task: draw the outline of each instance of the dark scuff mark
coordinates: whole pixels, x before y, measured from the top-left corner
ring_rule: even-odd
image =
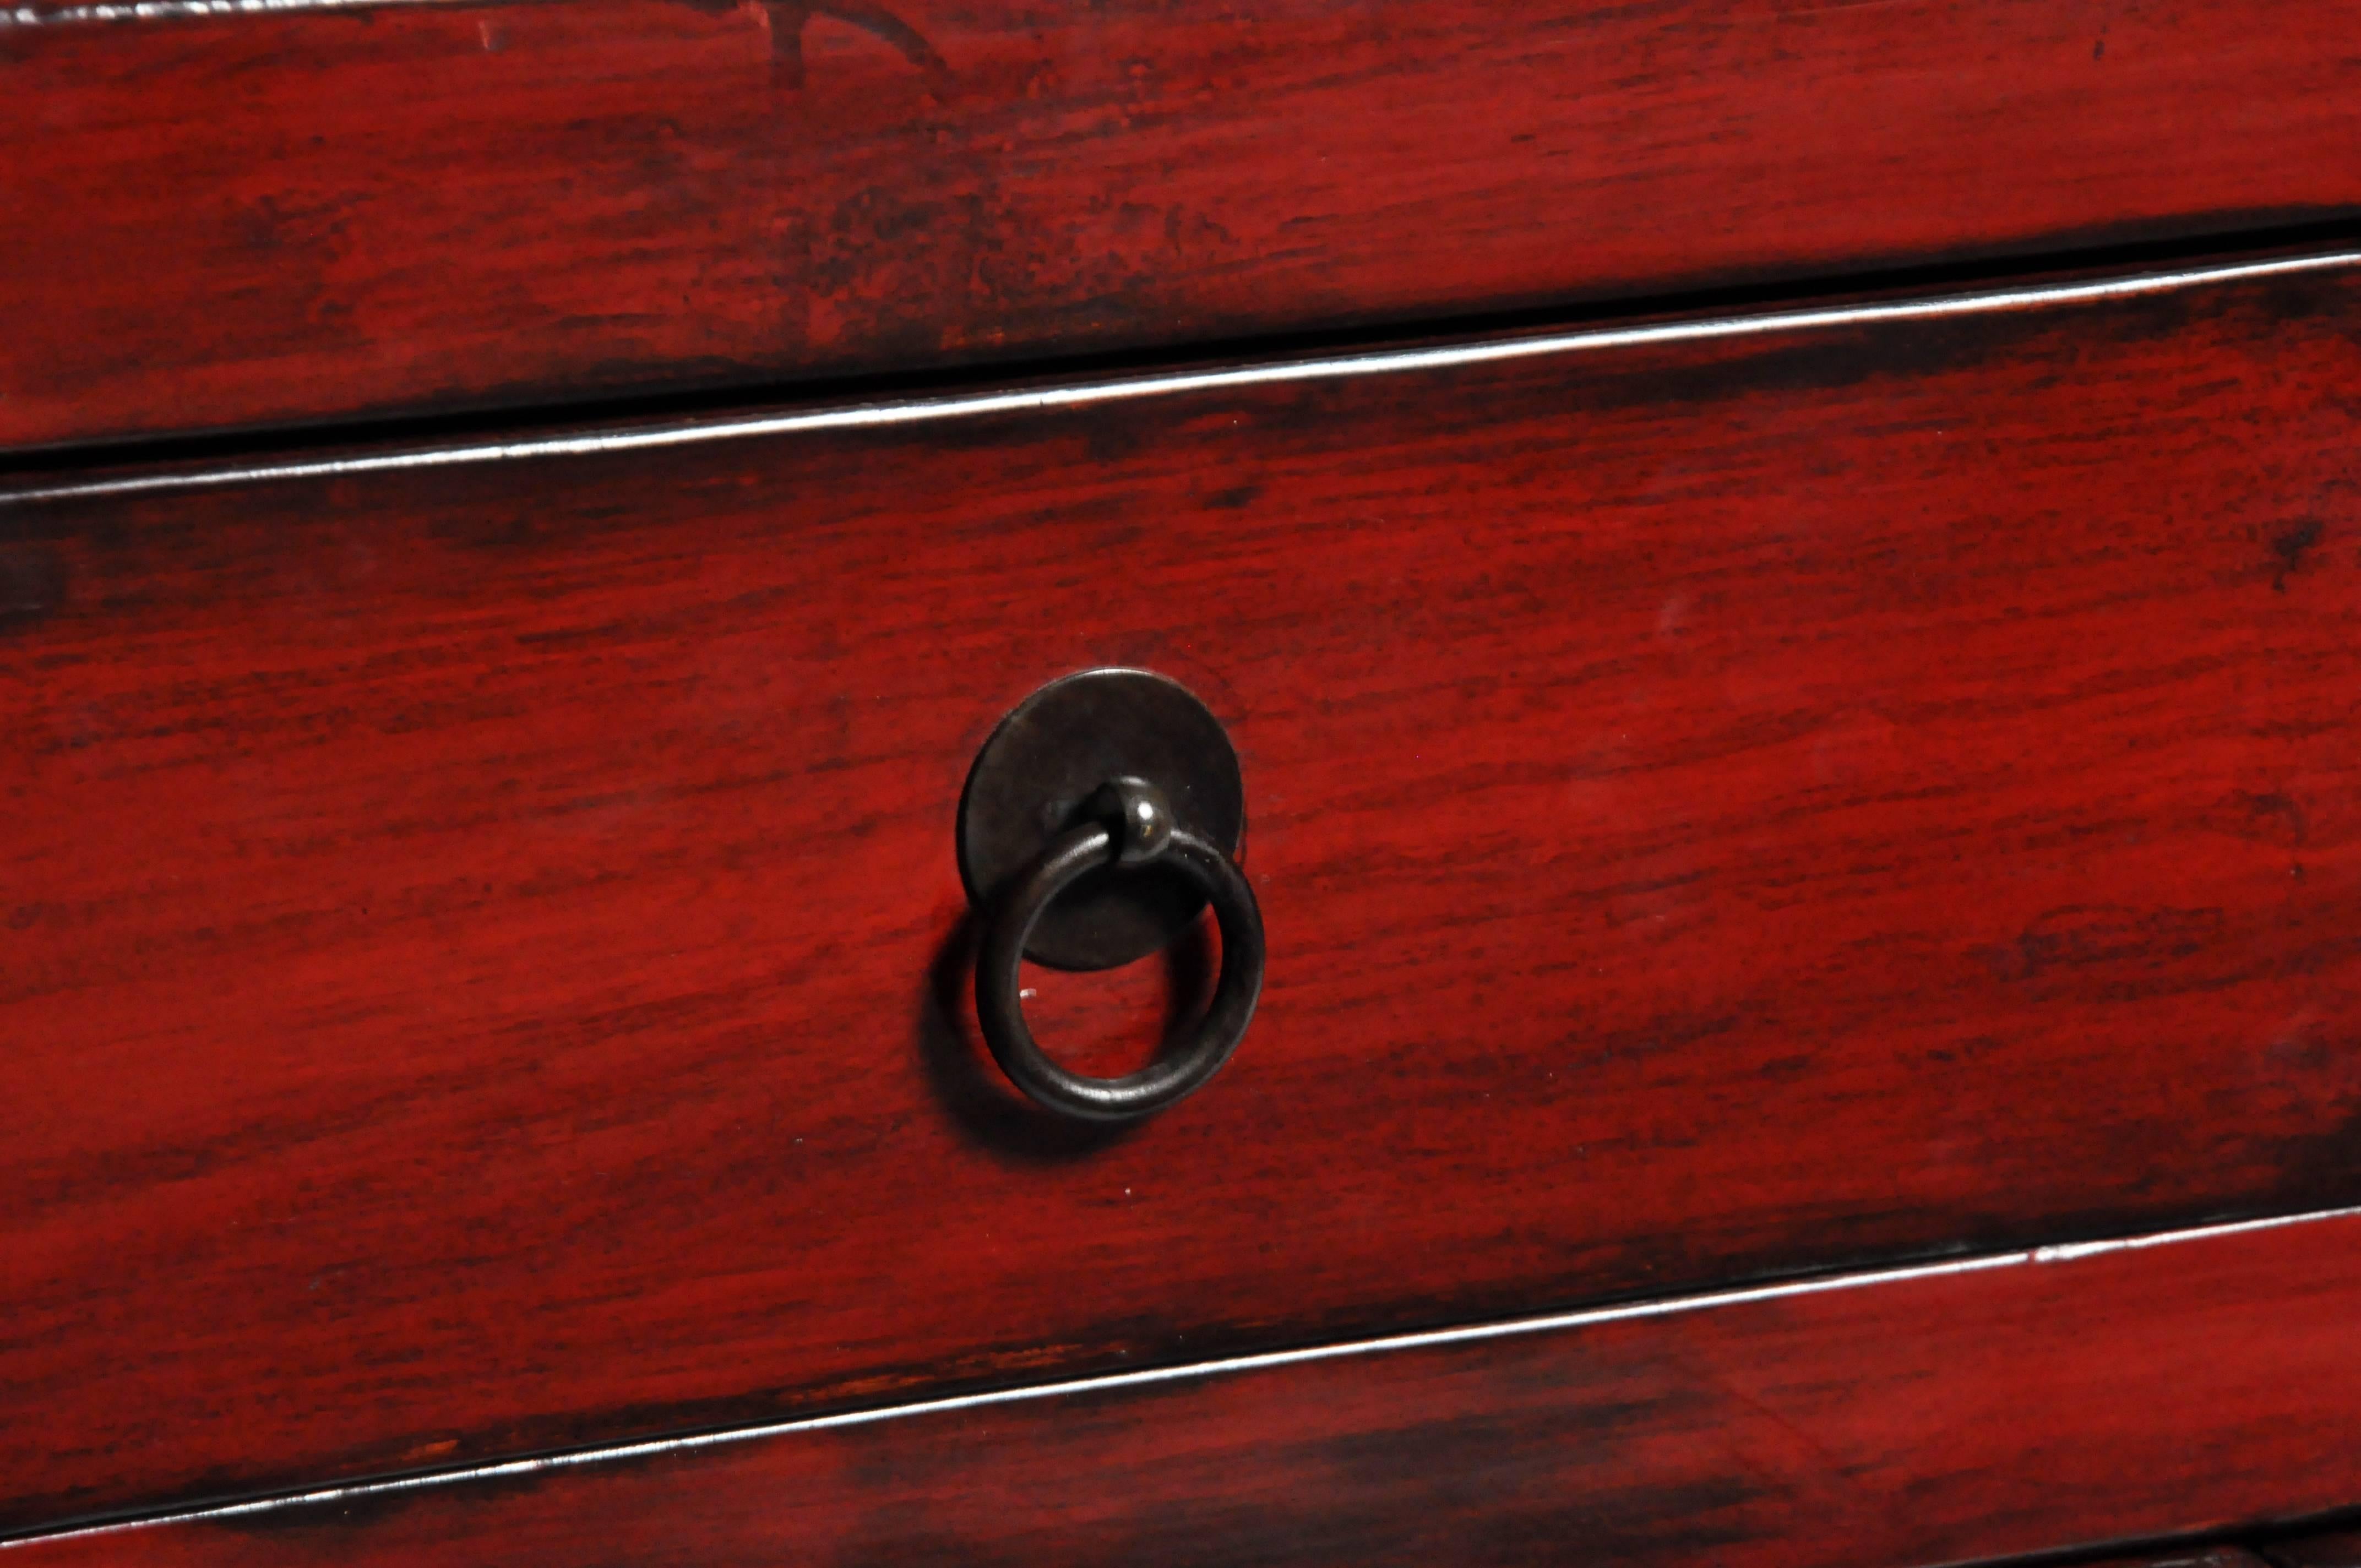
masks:
[[[2257,793],[2235,792],[2231,800],[2246,814],[2252,837],[2298,849],[2307,843],[2309,828],[2308,816],[2299,802],[2280,792]]]
[[[2034,981],[2051,970],[2088,969],[2100,966],[2174,966],[2220,942],[2227,924],[2221,911],[2213,909],[2142,911],[2113,907],[2052,909],[2026,927],[2013,943],[1986,950],[1983,957],[1997,977],[2008,981]]]
[[[61,556],[47,546],[21,545],[0,547],[0,635],[25,630],[49,618],[65,602],[67,574]]]
[[[766,5],[771,20],[774,82],[780,87],[800,89],[805,82],[802,31],[814,16],[829,16],[871,34],[892,47],[922,73],[937,97],[944,96],[953,76],[946,60],[918,31],[884,8],[861,0],[774,0]]]
[[[2274,1039],[2269,1053],[2273,1065],[2294,1077],[2290,1100],[2302,1113],[2274,1125],[2268,1139],[2259,1141],[2272,1174],[2257,1209],[2264,1213],[2348,1204],[2361,1177],[2361,1105],[2342,1080],[2335,1065],[2350,1058],[2359,1041],[2345,1030],[2308,1027],[2302,1033]]]
[[[800,90],[806,83],[803,30],[817,16],[830,17],[867,33],[892,47],[924,75],[930,90],[941,98],[954,78],[948,62],[923,34],[884,6],[869,0],[678,0],[708,15],[722,15],[733,10],[758,11],[766,16],[772,46],[774,84],[779,87]]]
[[[2301,569],[2308,553],[2318,543],[2323,533],[2323,524],[2317,519],[2308,519],[2279,532],[2271,540],[2271,548],[2279,565],[2272,585],[2276,592],[2285,593],[2288,578]]]

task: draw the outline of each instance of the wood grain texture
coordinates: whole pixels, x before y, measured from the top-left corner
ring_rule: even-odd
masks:
[[[0,855],[9,945],[0,981],[0,1462],[12,1524],[968,1387],[1512,1312],[1766,1273],[2310,1207],[2361,1197],[2361,269],[2078,307],[1741,336],[845,432],[2,509],[16,614],[0,651]],[[1104,662],[1155,667],[1192,685],[1229,725],[1246,769],[1249,870],[1271,939],[1263,1009],[1237,1058],[1204,1095],[1125,1135],[1071,1135],[1015,1106],[974,1042],[951,823],[966,766],[1001,713],[1048,677]],[[1201,962],[1043,980],[1035,1026],[1085,1069],[1116,1067]]]
[[[2243,0],[1674,1],[1641,5],[1566,0],[898,0],[842,5],[641,0],[320,11],[104,25],[66,20],[84,9],[33,0],[0,38],[1,186],[14,247],[0,318],[0,444],[28,444],[1112,350],[1381,323],[2356,214],[2361,193],[2361,0],[2278,0],[2265,27]]]
[[[544,1563],[595,1568],[767,1563],[1215,1565],[1301,1563],[1611,1565],[1615,1568],[1913,1568],[2227,1528],[2313,1513],[2361,1496],[2351,1413],[2361,1399],[2361,1220],[2349,1218],[2128,1252],[1872,1284],[1490,1340],[1400,1349],[934,1412],[32,1545],[9,1568],[181,1568]],[[2262,1568],[2235,1548],[2147,1552],[2119,1568]]]

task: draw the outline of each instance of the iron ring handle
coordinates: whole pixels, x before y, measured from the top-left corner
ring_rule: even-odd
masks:
[[[1258,1000],[1266,962],[1265,935],[1257,901],[1245,876],[1222,849],[1172,822],[1159,793],[1137,781],[1125,779],[1100,792],[1105,819],[1084,822],[1056,838],[1011,883],[987,920],[975,972],[978,1015],[986,1042],[1007,1078],[1038,1104],[1071,1118],[1100,1124],[1134,1120],[1171,1106],[1203,1086],[1231,1058],[1247,1028]],[[1084,873],[1111,863],[1126,868],[1162,865],[1182,872],[1209,898],[1222,936],[1222,967],[1213,1000],[1190,1043],[1136,1073],[1111,1079],[1079,1075],[1058,1065],[1040,1049],[1022,1012],[1019,970],[1032,929],[1053,901]]]

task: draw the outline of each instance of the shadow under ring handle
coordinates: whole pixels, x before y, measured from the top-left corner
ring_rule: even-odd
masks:
[[[983,1036],[1003,1070],[1028,1097],[1050,1111],[1093,1124],[1138,1119],[1176,1103],[1204,1085],[1234,1054],[1255,1012],[1265,970],[1265,937],[1258,906],[1246,877],[1221,849],[1173,823],[1159,794],[1128,779],[1107,787],[1110,821],[1088,821],[1057,837],[1014,881],[987,920],[976,969],[976,1002]],[[1021,1010],[1020,969],[1031,930],[1053,901],[1084,873],[1111,864],[1128,869],[1157,864],[1183,872],[1209,899],[1222,936],[1222,970],[1212,1002],[1190,1042],[1138,1072],[1114,1079],[1082,1076],[1059,1066],[1040,1049]]]

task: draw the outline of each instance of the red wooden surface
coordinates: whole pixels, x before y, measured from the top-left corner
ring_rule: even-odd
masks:
[[[0,873],[9,939],[0,998],[0,1462],[10,1524],[970,1386],[1444,1321],[1772,1272],[2361,1198],[2361,267],[2338,271],[2083,305],[1656,345],[824,433],[5,508],[12,629],[0,648]],[[1104,661],[1164,669],[1204,694],[1240,745],[1271,962],[1262,1011],[1235,1061],[1202,1096],[1126,1135],[1070,1136],[1015,1107],[972,1042],[951,820],[966,766],[1002,711],[1049,676]],[[1112,1062],[1158,988],[1147,965],[1103,985],[1047,978],[1037,1025],[1052,1047]]]
[[[1496,1339],[1392,1350],[927,1412],[710,1446],[35,1544],[10,1568],[447,1564],[567,1563],[575,1568],[770,1563],[1613,1564],[1617,1568],[1913,1568],[2291,1519],[2361,1497],[2361,1451],[2351,1442],[2361,1395],[2361,1220],[2346,1218],[2109,1255],[1876,1283]],[[2142,1554],[2143,1568],[2261,1568],[2245,1552],[2215,1548]]]
[[[14,236],[0,313],[0,444],[27,444],[1087,351],[1514,307],[2361,214],[2361,5],[2350,0],[2203,0],[2130,6],[2107,0],[1686,0],[1640,6],[1571,0],[898,1],[836,5],[648,0],[412,7],[74,23],[79,7],[30,0],[4,13],[52,19],[0,29],[0,212]]]

